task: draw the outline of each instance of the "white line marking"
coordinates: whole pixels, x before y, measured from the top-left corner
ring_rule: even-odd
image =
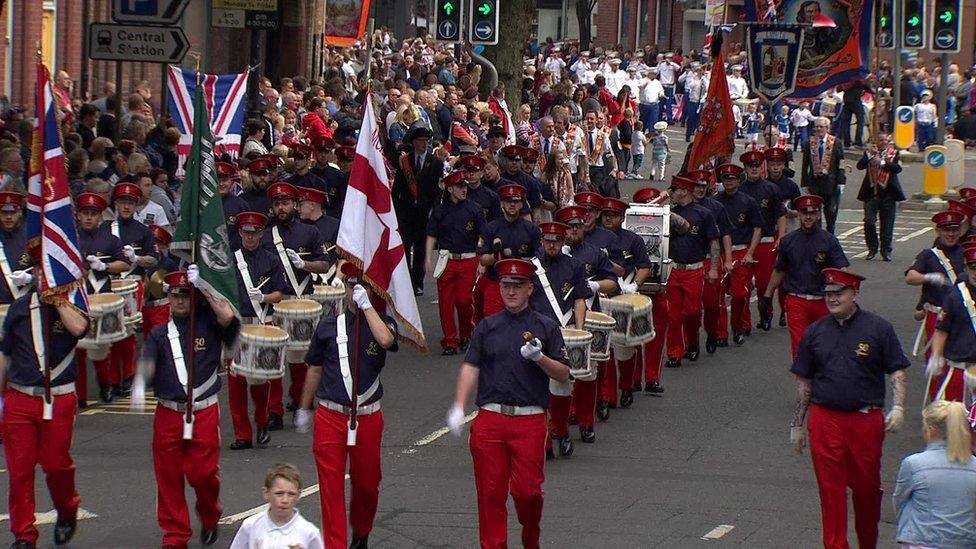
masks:
[[[51,510],[51,511],[39,513],[35,513],[35,525],[55,524],[57,520],[57,510]],[[82,508],[79,508],[77,515],[77,520],[84,520],[98,518],[98,515]],[[0,514],[0,522],[8,521],[10,517],[9,514]]]
[[[734,529],[734,525],[718,525],[710,531],[701,537],[702,540],[716,540],[721,538],[732,530]]]
[[[897,242],[903,242],[925,234],[933,230],[934,229],[930,226],[915,231],[905,236],[896,239]]]
[[[416,453],[419,447],[428,445],[451,431],[446,426],[436,430],[415,442],[412,446],[400,453],[405,455]],[[473,420],[477,415],[477,410],[464,417],[464,424],[466,424]]]
[[[230,525],[248,518],[253,515],[265,512],[269,509],[269,504],[265,504],[231,515],[222,517],[217,523],[221,525]],[[301,490],[299,499],[319,492],[319,484],[315,484]],[[345,479],[350,479],[349,474],[345,474]]]
[[[860,226],[855,227],[844,232],[837,236],[838,239],[846,238],[858,232],[863,230],[863,225],[858,225]]]

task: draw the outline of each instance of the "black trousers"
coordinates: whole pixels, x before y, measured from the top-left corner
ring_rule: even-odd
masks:
[[[890,257],[893,249],[893,232],[897,207],[896,200],[889,198],[874,198],[864,202],[863,208],[864,212],[863,222],[864,226],[865,242],[869,252],[874,253],[881,252],[883,256]],[[879,234],[877,223],[880,218],[880,232]]]

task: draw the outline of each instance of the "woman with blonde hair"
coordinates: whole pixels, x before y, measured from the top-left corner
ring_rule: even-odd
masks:
[[[556,198],[557,202],[559,208],[569,205],[575,195],[575,191],[572,174],[569,169],[564,150],[562,147],[554,147],[546,161],[543,177],[545,182],[551,189],[553,194]]]
[[[947,549],[976,547],[976,458],[972,456],[971,439],[972,435],[964,407],[960,402],[939,400],[928,405],[923,412],[923,436],[928,446],[924,451],[906,457],[901,464],[893,495],[893,503],[898,515],[897,542],[910,549]]]

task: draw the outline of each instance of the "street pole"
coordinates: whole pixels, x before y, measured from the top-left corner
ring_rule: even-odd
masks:
[[[941,64],[942,68],[940,76],[940,82],[936,93],[937,117],[936,134],[935,138],[936,144],[944,144],[944,140],[946,131],[946,116],[948,112],[947,89],[947,79],[949,60],[947,53],[941,53]]]
[[[81,56],[80,90],[80,97],[84,103],[89,102],[88,96],[89,86],[90,61],[88,57],[88,28],[90,19],[89,14],[89,0],[83,0],[82,5],[82,38],[81,45],[82,49]]]
[[[891,17],[893,17],[894,39],[894,51],[895,55],[893,72],[892,93],[893,100],[892,107],[892,114],[901,105],[900,101],[901,97],[900,83],[901,79],[901,53],[903,46],[903,27],[901,11],[896,6],[897,2],[892,2],[893,7]],[[892,129],[893,127],[893,118],[892,120]]]

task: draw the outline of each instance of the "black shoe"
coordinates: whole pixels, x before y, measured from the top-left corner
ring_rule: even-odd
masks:
[[[468,347],[469,343],[469,339],[461,338],[459,342],[459,349],[462,351],[466,351]]]
[[[568,425],[573,426],[577,425],[578,422],[577,417],[575,413],[573,413],[568,416]]]
[[[453,356],[457,354],[457,348],[451,347],[447,347],[443,349],[442,354],[444,356]]]
[[[36,549],[36,544],[32,542],[25,540],[16,540],[10,547],[10,549]]]
[[[251,440],[238,439],[231,443],[229,447],[232,450],[239,450],[252,449],[253,445]]]
[[[596,438],[593,428],[589,427],[581,426],[580,429],[580,436],[581,442],[586,443],[594,443]]]
[[[214,529],[206,529],[202,530],[200,537],[201,544],[205,546],[210,546],[215,544],[218,538],[218,531],[215,527]]]
[[[104,402],[109,403],[113,401],[114,397],[114,386],[110,385],[101,385],[99,391],[100,399]]]
[[[283,418],[279,415],[271,413],[268,417],[268,421],[266,427],[267,430],[271,431],[275,431],[282,430],[284,426],[283,423]]]
[[[605,401],[598,401],[596,405],[596,414],[598,418],[602,421],[607,421],[609,418],[609,403]]]
[[[133,380],[131,378],[123,380],[119,386],[115,387],[114,392],[115,396],[122,397],[127,397],[131,396]]]
[[[73,519],[69,520],[58,520],[55,525],[54,532],[54,541],[55,545],[63,545],[69,542],[73,537],[76,531],[77,523],[77,519]]]
[[[782,327],[786,327],[787,325],[786,313],[785,312],[781,312],[779,319],[779,326]]]
[[[271,439],[268,429],[266,427],[262,428],[257,428],[256,439],[257,444],[261,446],[265,446],[270,443]]]
[[[632,388],[632,392],[641,392],[643,387],[641,382],[636,382]]]
[[[353,536],[352,541],[350,544],[350,549],[368,549],[368,536],[360,536],[354,533]]]
[[[681,360],[679,359],[668,359],[665,364],[665,367],[670,368],[677,368],[681,367]]]
[[[87,408],[88,406],[87,400],[79,400],[78,402],[78,406],[79,410],[83,410]]]
[[[726,348],[729,346],[729,342],[727,338],[716,339],[716,347],[721,348]]]
[[[696,345],[694,346],[690,346],[687,348],[683,358],[685,358],[693,362],[697,362],[700,352],[700,348]]]
[[[625,409],[631,407],[634,401],[633,392],[628,390],[623,390],[625,391],[621,391],[620,400],[620,407]]]
[[[886,254],[882,254],[882,257],[883,261],[887,262],[891,262],[892,260],[890,256]]]
[[[756,327],[761,329],[764,331],[769,331],[771,328],[771,318],[764,318],[759,321],[756,325]]]
[[[572,456],[574,450],[574,446],[568,435],[567,437],[556,439],[558,442],[558,448],[560,457],[564,457],[564,458]]]
[[[867,255],[865,256],[865,260],[869,261],[873,259],[877,255],[877,251],[869,251]]]
[[[555,453],[554,449],[550,447],[551,448],[546,448],[545,457],[546,461],[551,461],[555,460]]]
[[[652,382],[645,385],[644,393],[649,394],[655,395],[664,393],[664,389],[659,382]]]
[[[746,337],[745,333],[741,332],[735,332],[733,336],[733,343],[740,346],[744,344],[745,338]]]
[[[716,352],[717,348],[717,341],[715,337],[709,336],[706,340],[705,346],[707,354],[712,354]]]

